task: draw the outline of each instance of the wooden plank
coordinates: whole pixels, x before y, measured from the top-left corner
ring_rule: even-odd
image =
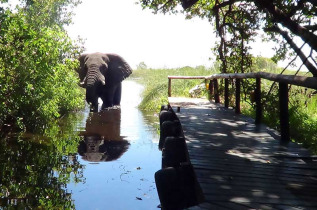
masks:
[[[214,93],[215,103],[220,103],[220,98],[219,89],[218,80],[216,79],[213,80],[214,88]]]
[[[260,124],[262,121],[262,110],[261,93],[261,78],[256,78],[256,82],[255,95],[256,111],[256,117],[255,122],[256,124]]]
[[[289,128],[290,130],[289,119],[289,115],[288,104],[289,100],[288,95],[288,84],[286,83],[279,83],[279,102],[280,118],[281,136],[281,140],[280,140],[282,144],[288,144],[286,143],[290,142],[290,133]]]
[[[225,103],[224,101],[225,108],[229,108],[229,79],[225,79],[225,94],[224,92]]]
[[[241,81],[238,77],[235,82],[236,82],[236,87],[235,102],[235,112],[236,114],[240,114],[241,113],[240,104],[241,87]]]
[[[171,78],[168,78],[168,97],[171,97],[171,90],[172,92],[171,87]]]
[[[217,105],[201,100],[191,100],[190,104],[186,99],[178,100],[169,98],[171,107],[181,106],[180,111],[177,115],[182,125],[187,145],[190,160],[195,172],[198,181],[204,193],[206,200],[205,204],[196,208],[201,209],[236,209],[272,209],[281,208],[298,209],[302,208],[309,209],[317,207],[317,201],[313,198],[317,197],[317,165],[316,158],[312,157],[308,151],[291,142],[286,146],[281,146],[272,131],[263,126],[254,126],[251,120],[242,115],[235,115],[233,110],[226,110]]]

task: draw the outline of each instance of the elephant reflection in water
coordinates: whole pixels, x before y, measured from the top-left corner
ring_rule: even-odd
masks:
[[[109,109],[96,113],[91,112],[86,122],[86,130],[79,134],[84,137],[84,140],[79,143],[78,152],[84,159],[92,162],[109,161],[115,160],[122,156],[123,153],[127,151],[130,145],[128,141],[124,140],[124,137],[120,136],[121,110],[112,108],[114,109]]]

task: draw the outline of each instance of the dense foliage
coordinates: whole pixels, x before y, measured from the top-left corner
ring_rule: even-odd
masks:
[[[0,87],[0,129],[14,125],[29,130],[44,126],[49,122],[59,117],[69,111],[82,106],[82,94],[77,84],[77,76],[74,70],[78,64],[76,58],[80,51],[80,46],[70,39],[62,26],[70,22],[70,12],[66,9],[76,5],[79,1],[61,0],[44,1],[46,0],[21,1],[21,5],[13,9],[2,6],[0,12]]]

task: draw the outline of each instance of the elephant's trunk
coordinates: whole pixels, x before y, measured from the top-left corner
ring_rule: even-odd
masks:
[[[91,68],[93,69],[89,69],[86,77],[86,81],[87,87],[92,86],[98,85],[97,86],[101,85],[105,85],[105,77],[100,71],[98,68]]]
[[[86,89],[86,100],[87,102],[90,106],[90,108],[92,112],[97,112],[98,110],[98,95],[96,91],[96,87],[94,86],[87,86]]]
[[[98,111],[98,98],[101,96],[102,86],[106,85],[105,84],[105,79],[104,75],[100,72],[99,68],[89,68],[86,77],[86,82],[85,80],[86,86],[86,98],[87,102],[91,104],[91,111]]]

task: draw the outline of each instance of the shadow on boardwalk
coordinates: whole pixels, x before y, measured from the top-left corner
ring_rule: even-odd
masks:
[[[169,103],[176,112],[177,107],[181,107],[177,115],[181,123],[186,140],[190,159],[205,198],[205,202],[189,209],[317,209],[317,158],[310,156],[308,151],[293,143],[286,146],[280,146],[278,133],[263,125],[255,126],[253,120],[242,115],[236,115],[233,110],[229,110],[205,100],[194,100],[174,98],[169,98]]]

